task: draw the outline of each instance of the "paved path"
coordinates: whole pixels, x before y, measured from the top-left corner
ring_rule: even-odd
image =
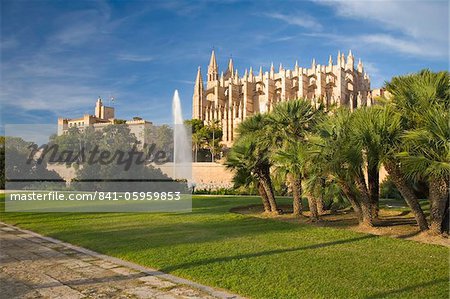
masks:
[[[159,298],[163,299],[178,298],[240,298],[240,297],[151,269],[127,262],[50,238],[44,237],[35,233],[17,228],[0,222],[0,298],[7,298],[124,298]]]

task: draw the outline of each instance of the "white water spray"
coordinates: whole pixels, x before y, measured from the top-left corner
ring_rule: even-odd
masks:
[[[187,129],[183,122],[183,118],[182,114],[181,103],[179,95],[178,90],[175,90],[172,103],[173,119],[174,128],[173,131],[174,153],[173,166],[173,178],[178,179],[185,179],[189,182],[191,181],[192,167],[192,142],[190,137],[190,133]]]

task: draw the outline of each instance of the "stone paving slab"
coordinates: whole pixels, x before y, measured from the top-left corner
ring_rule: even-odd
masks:
[[[92,298],[135,298],[156,298],[161,299],[200,298],[204,299],[217,298],[238,299],[242,297],[219,290],[135,264],[128,262],[54,239],[50,238],[0,222],[0,298],[61,298],[65,299]]]

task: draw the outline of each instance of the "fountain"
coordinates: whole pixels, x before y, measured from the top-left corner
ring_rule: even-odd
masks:
[[[191,182],[192,170],[192,148],[191,133],[185,125],[184,126],[183,119],[180,99],[179,95],[178,90],[175,90],[172,103],[173,119],[174,128],[173,131],[174,153],[173,164],[173,179],[185,179],[189,182]]]

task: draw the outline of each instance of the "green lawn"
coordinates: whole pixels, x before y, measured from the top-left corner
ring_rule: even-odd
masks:
[[[39,214],[21,213],[0,213],[0,220],[100,252],[151,267],[205,284],[218,287],[253,298],[378,298],[382,297],[399,298],[449,298],[449,250],[444,247],[385,237],[380,237],[343,230],[288,223],[273,220],[261,219],[230,213],[229,209],[236,206],[260,203],[259,198],[243,197],[193,197],[193,213],[148,213],[142,214],[120,213],[43,213]],[[280,201],[287,204],[287,198]]]

